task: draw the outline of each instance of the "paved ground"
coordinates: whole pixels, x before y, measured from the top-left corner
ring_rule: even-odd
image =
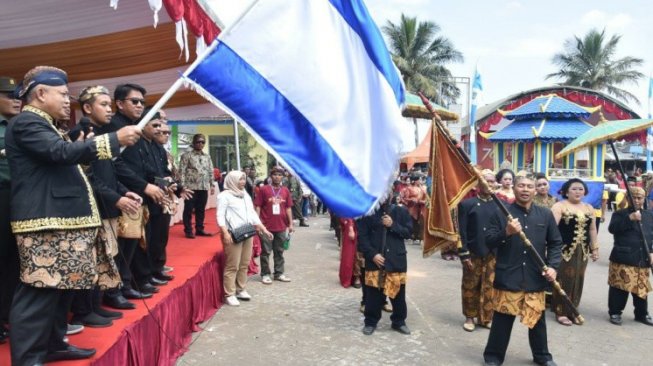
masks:
[[[387,312],[372,337],[361,334],[362,316],[358,309],[360,290],[342,288],[338,281],[339,251],[332,231],[328,231],[328,219],[322,216],[311,219],[311,228],[301,228],[293,237],[291,248],[286,254],[286,272],[294,281],[290,283],[275,282],[269,286],[261,284],[259,276],[250,277],[248,290],[254,299],[237,307],[224,306],[211,320],[202,325],[204,331],[196,334],[189,351],[178,361],[178,365],[461,365],[480,365],[488,331],[481,328],[472,333],[465,332],[461,326],[464,319],[461,313],[460,288],[461,273],[460,262],[443,261],[438,254],[423,260],[419,246],[409,244],[409,281],[407,289],[408,325],[414,334],[405,336],[391,330]],[[589,265],[580,309],[587,322],[582,326],[565,327],[556,323],[552,314],[547,312],[549,347],[558,365],[651,365],[650,354],[653,344],[653,328],[632,321],[632,305],[630,301],[624,314],[624,325],[620,327],[607,323],[607,259],[612,245],[606,224],[600,229],[601,259]],[[505,365],[532,365],[526,327],[516,321]]]

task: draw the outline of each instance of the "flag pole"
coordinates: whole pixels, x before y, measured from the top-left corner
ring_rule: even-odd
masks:
[[[472,170],[477,177],[480,183],[490,194],[494,202],[509,221],[513,220],[513,217],[497,196],[479,171],[473,166],[469,157],[457,141],[453,137],[448,129],[441,123],[441,119],[428,100],[420,91],[419,95],[425,107],[431,112],[436,127],[442,132],[446,139],[454,145],[459,155],[466,163],[472,167]],[[557,293],[560,295],[567,306],[571,310],[577,324],[584,324],[584,319],[560,285],[558,281],[554,280],[551,283]],[[546,272],[549,268],[546,263],[534,247],[523,231],[519,231],[519,236],[523,243],[527,248],[532,258],[536,261],[542,272]]]
[[[237,170],[241,171],[241,164],[240,155],[239,142],[238,123],[234,117],[233,122],[233,126],[235,142],[236,158]]]
[[[216,39],[205,50],[186,70],[161,97],[150,110],[141,120],[137,125],[141,130],[177,91],[183,84],[186,77],[215,49],[219,43],[219,40],[225,35],[229,34],[231,31],[252,8],[257,4],[259,0],[255,0],[241,13],[235,21],[224,29]]]

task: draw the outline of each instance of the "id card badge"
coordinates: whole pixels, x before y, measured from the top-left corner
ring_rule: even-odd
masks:
[[[280,205],[279,203],[276,203],[272,205],[272,214],[275,215],[279,215],[281,214],[281,210]]]

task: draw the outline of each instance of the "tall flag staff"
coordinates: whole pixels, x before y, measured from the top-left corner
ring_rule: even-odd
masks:
[[[481,76],[478,69],[478,64],[475,69],[474,77],[473,78],[471,92],[472,96],[472,100],[470,108],[470,119],[469,123],[470,133],[470,147],[471,163],[476,165],[477,161],[476,134],[475,123],[477,110],[478,106],[481,102],[482,97],[483,87]]]

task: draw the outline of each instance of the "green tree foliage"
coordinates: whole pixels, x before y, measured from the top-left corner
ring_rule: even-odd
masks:
[[[582,38],[575,36],[565,42],[565,51],[557,54],[552,59],[553,64],[559,67],[560,71],[546,75],[547,79],[553,78],[562,79],[562,85],[573,85],[606,92],[626,102],[631,101],[639,102],[635,95],[619,87],[623,84],[636,84],[645,75],[634,69],[643,65],[643,59],[629,56],[615,59],[618,44],[621,39],[621,35],[612,35],[609,39],[604,30],[600,32],[593,28]]]
[[[401,73],[406,88],[410,91],[415,93],[421,91],[430,99],[445,106],[456,101],[461,96],[461,91],[451,79],[452,75],[445,65],[456,62],[460,62],[464,60],[462,53],[456,49],[451,41],[446,37],[439,35],[440,28],[435,22],[418,22],[416,17],[408,17],[402,14],[399,24],[395,24],[388,20],[386,25],[381,28],[388,38],[390,50],[393,60]]]

